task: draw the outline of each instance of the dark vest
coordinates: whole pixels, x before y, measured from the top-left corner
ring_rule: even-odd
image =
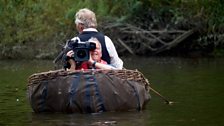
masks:
[[[111,61],[110,62],[110,57],[106,47],[105,40],[105,36],[101,33],[93,31],[85,31],[80,34],[78,36],[82,42],[88,41],[91,37],[94,37],[98,39],[101,44],[102,52],[102,57],[101,59],[105,61],[106,61],[109,65]]]

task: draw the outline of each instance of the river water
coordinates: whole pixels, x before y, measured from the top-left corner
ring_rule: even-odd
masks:
[[[0,125],[9,125],[24,126],[28,125],[37,126],[53,126],[57,125],[70,126],[120,126],[195,126],[224,126],[224,108],[224,58],[209,59],[205,58],[198,59],[165,57],[167,58],[140,58],[133,57],[129,58],[123,58],[125,64],[125,68],[130,69],[137,69],[143,73],[146,78],[148,78],[152,88],[159,92],[167,99],[174,103],[170,105],[165,104],[164,100],[154,93],[150,92],[152,99],[147,105],[146,110],[139,112],[108,112],[97,114],[59,114],[61,113],[53,114],[35,114],[32,110],[26,96],[27,79],[31,74],[44,71],[53,70],[54,68],[52,61],[47,61],[43,60],[39,61],[25,61],[27,60],[18,61],[14,60],[0,61]]]

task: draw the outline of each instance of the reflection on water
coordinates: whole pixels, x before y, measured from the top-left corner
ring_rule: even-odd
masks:
[[[152,99],[147,105],[147,109],[142,112],[112,112],[93,114],[51,114],[47,113],[41,114],[37,114],[32,112],[30,105],[27,100],[26,91],[27,77],[34,73],[52,70],[54,66],[51,61],[0,61],[0,115],[0,125],[30,125],[37,126],[41,125],[52,126],[58,125],[73,126],[86,125],[99,126],[103,125],[136,126],[152,125],[159,126],[199,126],[197,125],[209,126],[213,125],[218,126],[224,125],[223,118],[224,117],[223,110],[224,103],[223,101],[224,93],[223,91],[224,87],[223,82],[224,84],[224,59],[193,59],[171,58],[135,58],[133,57],[124,59],[125,67],[131,69],[137,69],[142,72],[149,81],[152,87],[158,91],[169,100],[174,101],[174,104],[170,105],[166,105],[162,99],[152,92],[151,91]]]
[[[144,125],[144,118],[142,113],[140,112],[122,112],[124,113],[118,112],[106,112],[108,113],[89,114],[37,114],[33,113],[32,118],[32,125],[38,126],[39,125],[55,126],[56,125],[76,126],[85,125],[99,126],[100,125],[125,125],[123,126],[130,125],[132,122],[132,125]]]

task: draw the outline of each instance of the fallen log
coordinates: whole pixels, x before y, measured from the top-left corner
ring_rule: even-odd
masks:
[[[133,54],[146,55],[144,54],[151,55],[155,55],[157,54],[175,47],[179,44],[185,40],[194,33],[195,30],[188,30],[172,29],[170,30],[165,28],[160,30],[156,29],[151,30],[153,29],[146,30],[140,27],[138,27],[128,24],[121,24],[117,25],[107,26],[111,29],[106,30],[109,31],[112,29],[117,32],[112,32],[114,37],[115,36],[123,35],[118,38],[120,39],[114,38],[114,41],[119,54],[120,49],[123,53],[127,52],[133,55]]]
[[[155,52],[153,53],[159,53],[163,51],[171,49],[171,48],[176,46],[176,45],[180,43],[194,33],[194,30],[190,30],[186,32],[179,36],[171,42],[169,43],[167,43]]]
[[[117,39],[120,44],[127,50],[130,54],[135,55],[135,54],[129,46],[127,45],[119,38],[120,39]]]

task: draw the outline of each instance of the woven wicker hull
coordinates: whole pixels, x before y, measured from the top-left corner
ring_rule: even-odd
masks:
[[[144,109],[145,104],[150,100],[149,89],[149,83],[139,71],[127,70],[91,70],[85,71],[69,72],[61,70],[52,71],[34,74],[29,77],[28,90],[28,95],[31,106],[34,111],[38,113],[43,112],[53,112],[76,113],[91,113],[109,111],[121,111],[140,110]]]

